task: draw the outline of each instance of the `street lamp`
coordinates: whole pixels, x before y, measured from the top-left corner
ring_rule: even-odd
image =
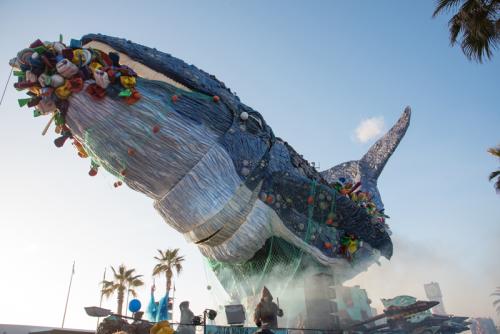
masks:
[[[194,326],[203,324],[204,334],[206,334],[206,325],[207,317],[209,320],[213,320],[216,318],[217,314],[218,313],[214,310],[210,309],[205,309],[203,312],[203,321],[200,320],[202,319],[198,316],[195,316],[192,321],[192,323]]]

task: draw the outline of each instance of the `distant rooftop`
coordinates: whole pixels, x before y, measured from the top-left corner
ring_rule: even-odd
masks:
[[[88,334],[95,333],[95,331],[89,330],[77,329],[63,328],[40,326],[27,325],[11,324],[0,324],[0,334],[61,334]]]

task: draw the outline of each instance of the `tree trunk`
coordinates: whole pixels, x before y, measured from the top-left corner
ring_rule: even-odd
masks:
[[[166,274],[166,295],[168,295],[171,288],[171,287],[172,281],[171,283],[172,276],[172,272],[168,270],[167,270],[165,274]],[[166,302],[166,306],[165,304],[166,309],[167,319],[169,318],[168,315],[168,311],[169,301],[167,298]]]
[[[117,301],[118,303],[117,314],[120,315],[122,314],[122,310],[124,298],[124,289],[121,289],[121,287],[118,291],[118,296]]]
[[[172,282],[172,272],[170,271],[166,271],[166,290],[167,288],[166,292],[168,293],[170,291]]]
[[[129,303],[129,299],[130,291],[128,287],[127,290],[127,298],[125,307],[126,307],[125,315],[126,317],[128,313]]]

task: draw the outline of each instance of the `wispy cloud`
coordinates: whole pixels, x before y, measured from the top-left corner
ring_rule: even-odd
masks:
[[[365,143],[379,136],[383,133],[385,127],[384,118],[381,116],[377,117],[373,117],[362,120],[358,126],[355,130],[355,140],[361,143]]]

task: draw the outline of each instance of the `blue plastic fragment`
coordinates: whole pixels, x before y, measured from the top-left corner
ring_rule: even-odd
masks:
[[[70,44],[70,48],[80,48],[82,47],[82,43],[81,40],[73,39],[71,39]]]

